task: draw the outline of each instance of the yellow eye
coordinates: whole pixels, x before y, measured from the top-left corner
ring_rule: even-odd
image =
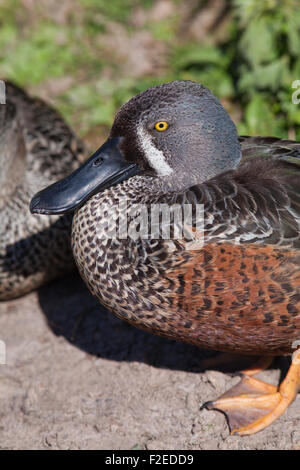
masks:
[[[156,126],[154,126],[157,131],[164,131],[168,128],[169,124],[165,121],[159,121],[154,125]]]

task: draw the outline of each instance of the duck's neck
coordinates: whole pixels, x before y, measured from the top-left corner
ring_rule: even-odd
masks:
[[[17,188],[21,183],[24,178],[24,174],[26,167],[26,152],[23,134],[18,123],[17,119],[7,120],[0,130],[0,208],[6,204],[8,198],[11,198]]]

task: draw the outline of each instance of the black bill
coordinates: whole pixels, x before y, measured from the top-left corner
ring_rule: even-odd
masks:
[[[62,214],[74,210],[84,204],[84,202],[96,193],[131,177],[139,173],[139,168],[136,164],[130,163],[125,161],[119,147],[121,138],[110,138],[91,156],[89,160],[67,177],[38,192],[32,199],[30,205],[30,210],[32,213],[47,214]]]

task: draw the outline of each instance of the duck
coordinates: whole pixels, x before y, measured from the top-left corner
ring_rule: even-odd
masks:
[[[6,103],[0,105],[0,207],[0,301],[10,300],[22,296],[61,275],[75,268],[70,241],[72,216],[69,214],[65,216],[52,215],[47,217],[33,216],[28,210],[29,202],[37,190],[62,178],[80,166],[86,151],[84,144],[73,132],[55,110],[40,99],[30,97],[27,93],[13,83],[5,82]]]
[[[240,373],[240,382],[220,397],[204,404],[203,408],[219,410],[226,415],[231,433],[239,435],[249,435],[263,430],[281,416],[296,397],[300,386],[300,143],[271,137],[239,137],[235,125],[221,103],[207,87],[193,81],[172,81],[153,87],[130,99],[117,113],[107,140],[80,169],[36,194],[30,204],[30,212],[38,214],[60,214],[75,210],[72,227],[72,249],[79,272],[93,295],[113,313],[133,325],[151,333],[216,351],[260,357],[257,363]],[[290,356],[290,367],[280,386],[271,385],[255,377],[257,373],[267,368],[275,356]]]

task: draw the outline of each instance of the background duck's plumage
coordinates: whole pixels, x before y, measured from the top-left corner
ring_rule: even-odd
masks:
[[[70,246],[70,238],[71,216],[59,217],[55,216],[43,217],[31,215],[28,208],[31,197],[38,189],[63,177],[80,165],[80,160],[85,151],[83,144],[74,134],[56,111],[41,100],[32,98],[19,88],[10,83],[6,83],[6,106],[6,112],[10,114],[9,129],[4,129],[1,135],[2,143],[5,138],[5,132],[11,132],[10,143],[6,145],[6,160],[1,160],[2,174],[10,164],[7,176],[1,183],[0,200],[0,300],[5,300],[22,295],[72,268],[73,262]],[[14,142],[17,138],[21,142],[18,148],[14,147]]]

